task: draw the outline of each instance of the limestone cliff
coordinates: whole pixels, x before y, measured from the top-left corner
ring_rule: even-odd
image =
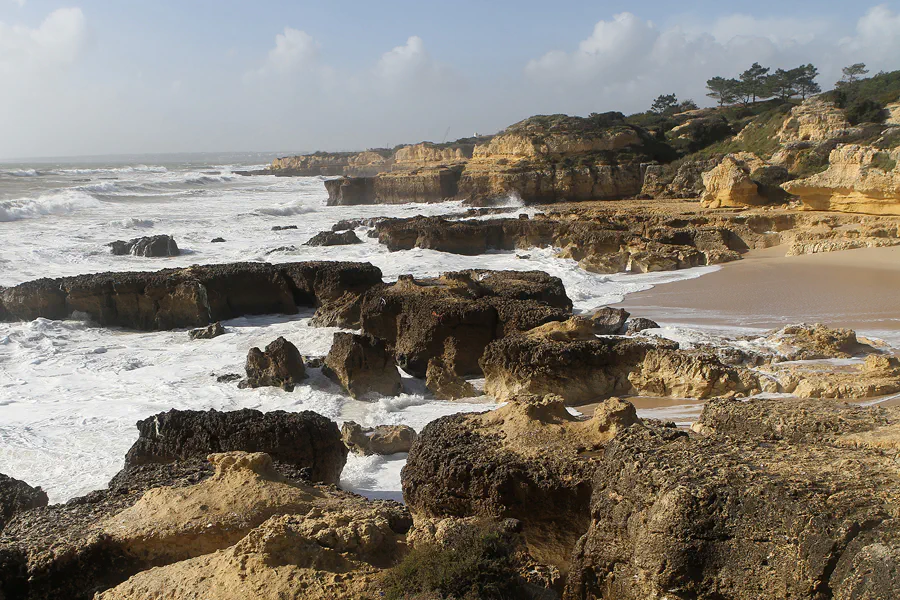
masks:
[[[389,170],[393,164],[393,157],[387,152],[366,151],[358,153],[347,152],[337,153],[318,152],[313,154],[276,158],[269,167],[269,171],[277,175],[294,176],[372,175]]]
[[[851,129],[851,125],[842,111],[832,103],[813,97],[792,109],[777,135],[779,142],[786,143],[800,141],[807,141],[820,142],[842,137]]]
[[[900,148],[881,150],[870,146],[850,145],[841,145],[831,152],[827,170],[814,176],[785,183],[783,188],[799,198],[808,209],[887,215],[900,215],[900,169],[896,166],[900,160]]]

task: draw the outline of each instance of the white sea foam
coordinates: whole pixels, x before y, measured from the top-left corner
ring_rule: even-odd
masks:
[[[14,169],[16,170],[5,171],[2,173],[10,176],[19,177],[34,177],[39,175],[36,169]]]
[[[78,190],[65,189],[40,195],[36,198],[23,198],[12,200],[0,201],[0,222],[8,222],[42,216],[53,215],[60,216],[74,213],[99,206],[101,202],[89,194]]]

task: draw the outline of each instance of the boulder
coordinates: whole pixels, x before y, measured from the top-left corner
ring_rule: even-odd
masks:
[[[245,409],[231,412],[171,410],[137,422],[139,437],[125,457],[125,467],[168,463],[203,458],[212,453],[236,451],[265,452],[277,462],[308,470],[309,479],[316,482],[337,483],[346,460],[347,450],[341,441],[339,430],[334,422],[311,411],[295,413],[276,411],[265,413],[256,410]]]
[[[606,445],[594,473],[590,526],[575,548],[564,595],[567,599],[597,598],[623,600],[670,597],[707,599],[720,598],[891,598],[900,594],[900,529],[892,513],[898,485],[893,457],[878,446],[897,433],[897,409],[863,408],[826,402],[777,400],[719,401],[708,403],[697,425],[703,436],[653,424],[624,430]]]
[[[811,177],[785,182],[782,187],[790,194],[797,196],[807,209],[821,210],[882,215],[900,215],[900,161],[900,147],[884,151],[873,146],[840,145],[830,153],[828,169]]]
[[[211,339],[217,337],[226,333],[225,328],[218,321],[206,327],[194,329],[189,331],[189,337],[191,340],[204,339]]]
[[[768,200],[760,194],[757,183],[751,179],[750,174],[754,167],[761,162],[755,156],[742,154],[738,155],[729,154],[716,167],[707,172],[703,173],[704,193],[701,198],[701,205],[705,208],[740,207],[764,205]]]
[[[623,309],[616,309],[609,307],[604,307],[594,312],[589,318],[593,326],[593,332],[598,335],[615,335],[623,333],[626,322],[631,314]]]
[[[293,230],[297,230],[299,226],[295,225],[276,226],[278,225],[271,227],[272,232],[273,231],[278,231]]]
[[[790,325],[772,332],[754,342],[768,349],[774,350],[779,360],[791,361],[846,358],[874,353],[879,351],[871,345],[858,341],[855,331],[848,329],[834,329],[817,323],[812,325],[806,324]]]
[[[364,243],[359,238],[354,231],[348,230],[339,233],[328,231],[320,232],[303,244],[307,246],[324,246],[347,245]]]
[[[136,238],[129,241],[117,241],[107,244],[111,249],[112,254],[117,255],[131,255],[143,257],[161,257],[180,256],[180,251],[176,243],[172,237],[167,235],[159,235],[155,236]]]
[[[380,425],[373,428],[365,428],[351,420],[342,424],[341,433],[343,441],[352,452],[362,455],[389,455],[408,452],[417,436],[416,432],[410,427],[405,425]]]
[[[0,473],[0,532],[4,529],[5,525],[17,514],[24,511],[48,505],[48,495],[39,487],[33,487],[24,482]]]
[[[225,238],[217,237],[215,238],[213,238],[210,243],[222,243],[226,242]]]
[[[280,387],[287,391],[292,391],[295,385],[307,377],[303,359],[297,348],[283,337],[279,338],[267,345],[264,352],[254,347],[248,353],[245,368],[248,378],[242,383],[242,387]]]
[[[480,414],[460,414],[436,419],[425,427],[414,444],[402,473],[404,498],[417,525],[430,519],[446,517],[470,517],[519,520],[528,550],[538,561],[555,566],[565,572],[571,551],[589,524],[590,482],[596,457],[601,454],[603,446],[624,429],[640,425],[633,406],[617,399],[607,400],[591,420],[571,416],[559,398],[518,397],[499,410]]]
[[[656,329],[660,328],[659,324],[654,321],[653,320],[641,317],[636,317],[626,321],[625,326],[625,335],[635,335],[643,331],[650,329]]]
[[[336,332],[334,336],[331,349],[325,360],[323,371],[327,376],[337,382],[354,398],[362,398],[372,393],[388,396],[398,396],[402,390],[401,377],[393,357],[384,341],[368,335],[360,335],[344,332]]]
[[[472,384],[465,380],[450,369],[446,365],[440,358],[433,358],[428,361],[425,381],[426,387],[437,399],[450,401],[479,396],[480,394]]]

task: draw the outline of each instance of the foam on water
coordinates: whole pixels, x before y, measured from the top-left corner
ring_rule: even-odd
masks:
[[[627,294],[670,281],[700,276],[711,269],[640,275],[601,275],[583,272],[573,260],[555,258],[553,249],[500,252],[471,257],[418,249],[392,253],[358,229],[362,244],[321,248],[302,244],[340,220],[384,216],[463,214],[466,208],[459,202],[424,205],[327,207],[323,178],[242,177],[231,175],[233,165],[176,167],[138,166],[99,168],[55,168],[45,177],[21,178],[54,189],[28,188],[11,200],[0,200],[0,285],[13,285],[30,279],[106,271],[149,270],[190,265],[242,261],[356,260],[373,262],[389,281],[406,272],[421,277],[470,268],[546,271],[561,278],[578,311],[586,311],[623,299]],[[427,398],[422,381],[406,377],[401,397],[364,402],[350,399],[318,370],[310,370],[310,379],[290,394],[274,388],[239,390],[235,384],[216,383],[215,375],[241,372],[249,347],[263,347],[281,334],[294,343],[305,356],[326,355],[335,329],[309,327],[309,314],[236,319],[226,324],[229,333],[213,340],[189,341],[184,331],[143,333],[96,327],[77,321],[55,322],[41,319],[28,323],[0,323],[0,472],[43,486],[55,502],[102,487],[121,466],[124,455],[136,437],[135,421],[166,409],[208,409],[313,410],[338,421],[353,420],[368,425],[405,423],[419,430],[438,416],[496,407],[486,396],[452,404]],[[342,478],[344,486],[370,496],[399,498],[403,457],[350,457]],[[172,234],[185,255],[164,259],[110,255],[107,242],[134,237],[149,229],[155,234]],[[511,201],[508,216],[535,212]],[[680,421],[688,419],[688,410],[668,411]],[[272,232],[273,225],[294,225],[298,228]],[[219,236],[225,243],[210,243]]]

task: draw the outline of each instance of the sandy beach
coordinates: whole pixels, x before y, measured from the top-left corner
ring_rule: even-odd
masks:
[[[838,252],[786,257],[784,246],[748,253],[743,260],[723,265],[720,270],[699,278],[658,286],[651,290],[630,295],[621,306],[636,316],[648,317],[664,325],[682,325],[715,329],[749,328],[770,329],[793,323],[822,323],[834,327],[850,327],[863,334],[881,337],[900,346],[900,247],[860,249]]]

